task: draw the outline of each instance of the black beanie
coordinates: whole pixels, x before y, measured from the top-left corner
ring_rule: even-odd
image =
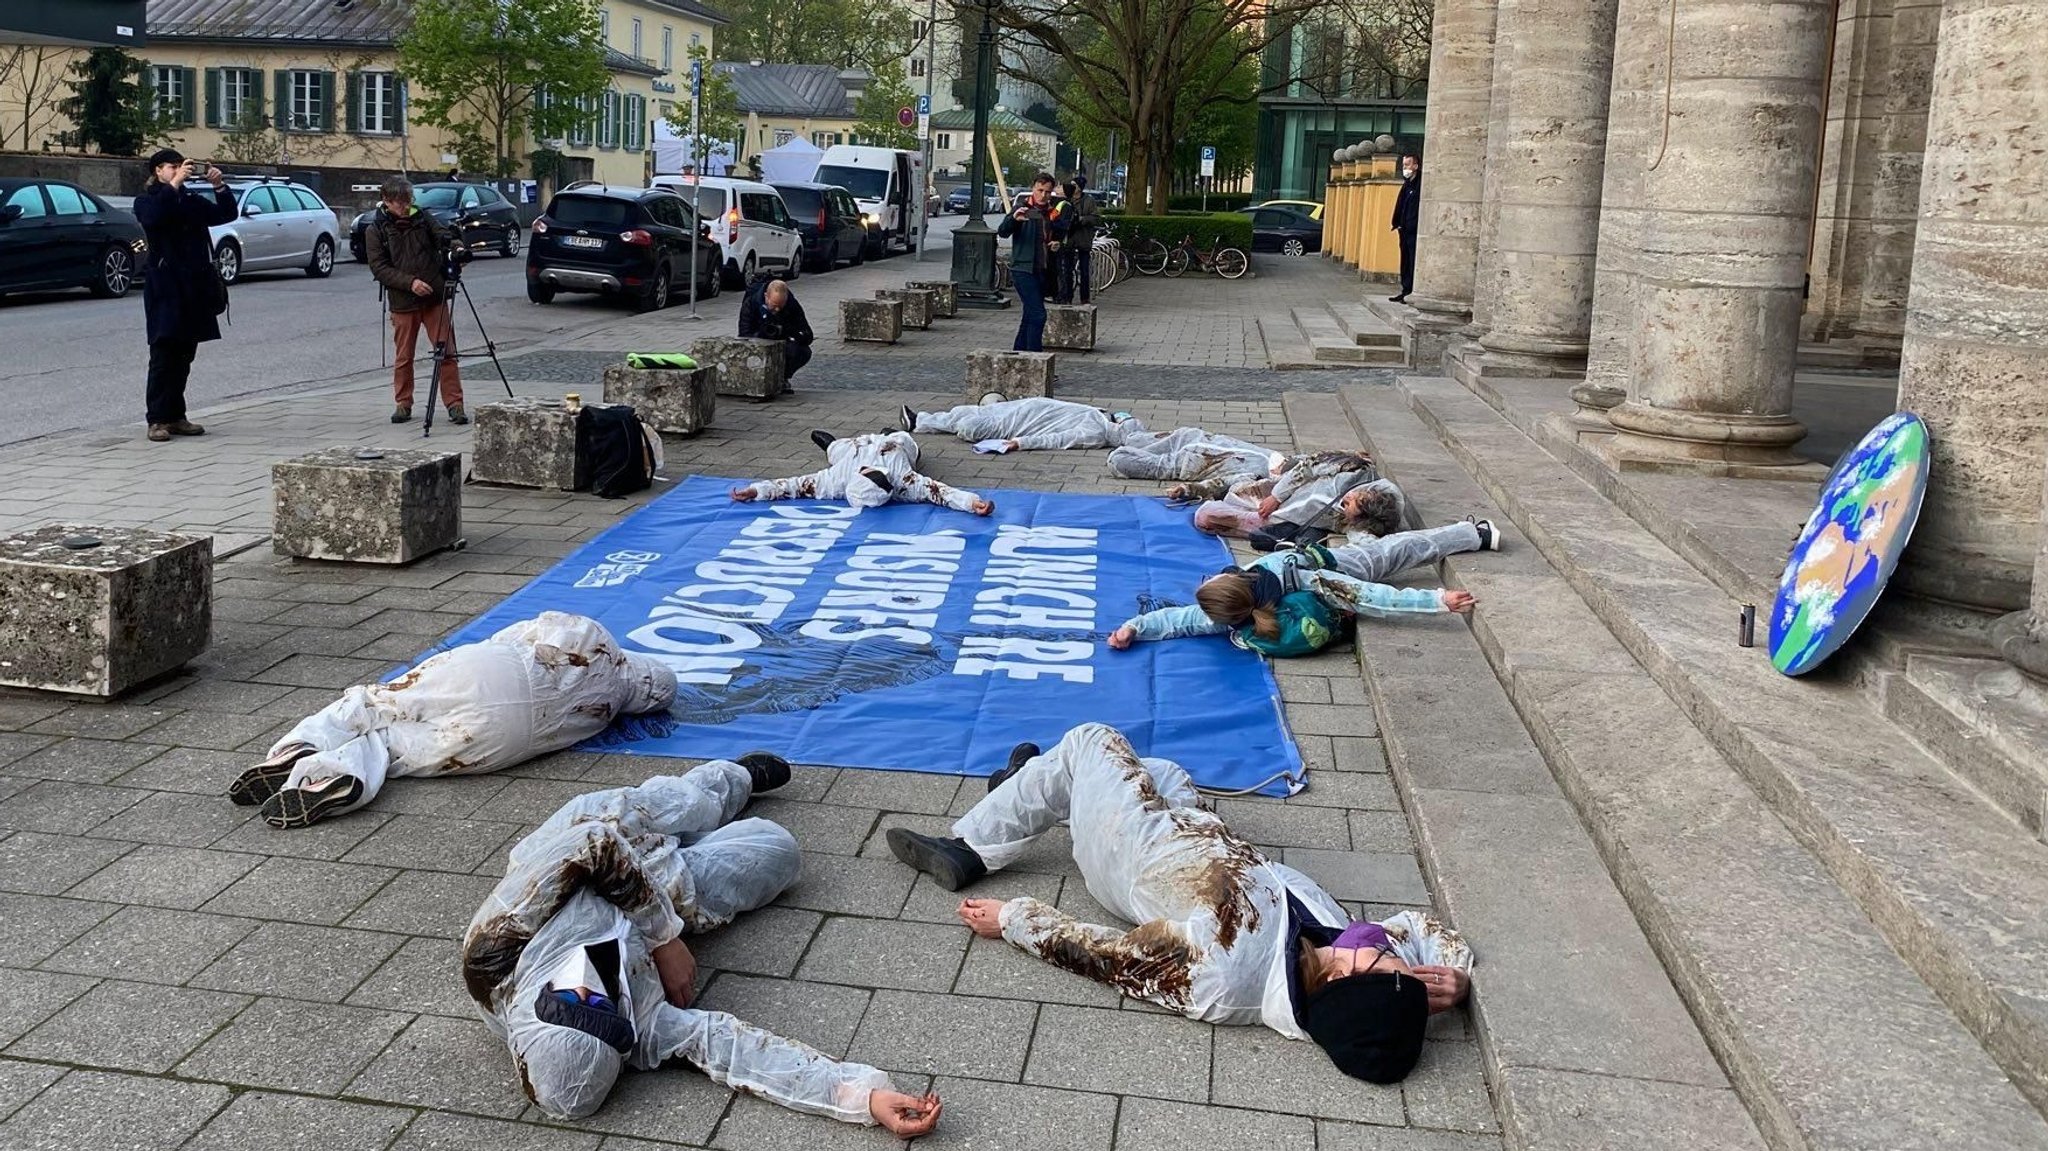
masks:
[[[181,164],[185,161],[183,155],[173,148],[165,148],[157,151],[150,156],[148,163],[151,171],[165,163]]]
[[[1309,998],[1302,1011],[1303,1027],[1343,1073],[1372,1083],[1389,1084],[1400,1081],[1413,1069],[1421,1053],[1428,1012],[1427,993],[1421,981],[1410,974],[1374,973],[1344,977],[1330,982]]]

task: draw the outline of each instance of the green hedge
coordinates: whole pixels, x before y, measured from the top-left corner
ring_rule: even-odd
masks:
[[[1222,236],[1222,245],[1238,247],[1250,254],[1252,243],[1251,219],[1239,213],[1179,214],[1167,216],[1142,216],[1106,212],[1106,222],[1113,225],[1117,238],[1127,245],[1144,238],[1157,238],[1171,248],[1191,234],[1197,246],[1206,248],[1216,236]]]
[[[1211,193],[1207,199],[1206,210],[1213,212],[1240,210],[1250,206],[1255,200],[1251,193]],[[1201,212],[1205,210],[1203,196],[1198,193],[1183,193],[1169,195],[1168,212],[1189,211]]]

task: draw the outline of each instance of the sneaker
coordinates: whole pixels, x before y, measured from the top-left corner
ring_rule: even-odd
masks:
[[[1500,533],[1490,520],[1467,515],[1463,519],[1474,524],[1480,538],[1480,550],[1500,551],[1502,547]]]
[[[462,403],[449,404],[446,410],[448,422],[455,425],[466,425],[471,422]]]
[[[412,418],[412,409],[410,405],[397,405],[389,421],[395,424],[409,422]]]
[[[164,425],[171,435],[178,436],[200,436],[205,434],[205,430],[202,426],[192,422],[188,419],[181,419]]]
[[[348,808],[360,800],[363,789],[362,781],[354,776],[342,775],[305,788],[282,788],[261,805],[259,813],[266,823],[281,829],[304,828]]]
[[[748,770],[752,783],[752,793],[757,794],[774,790],[788,783],[792,776],[791,766],[785,759],[766,751],[752,751],[739,757],[735,762]]]
[[[282,789],[299,760],[315,753],[317,749],[307,744],[293,744],[276,753],[261,763],[245,771],[231,783],[227,793],[233,803],[240,806],[257,806],[268,800]]]
[[[907,433],[912,433],[916,432],[917,414],[912,407],[906,404],[900,408],[901,429]]]
[[[896,858],[932,878],[946,890],[957,891],[987,874],[986,864],[962,839],[944,838],[917,833],[905,828],[891,828],[886,833],[886,843]]]
[[[810,432],[810,440],[821,450],[828,450],[829,446],[837,438],[831,434],[821,429],[815,429]]]
[[[1042,749],[1034,743],[1024,742],[1017,745],[1011,752],[1006,766],[989,777],[987,790],[992,793],[1004,782],[1017,773],[1029,760],[1042,754]]]
[[[147,426],[146,438],[153,442],[167,442],[173,437],[168,425],[152,423]]]
[[[1405,292],[1394,296],[1388,297],[1389,301],[1399,303],[1405,302],[1407,295]]]

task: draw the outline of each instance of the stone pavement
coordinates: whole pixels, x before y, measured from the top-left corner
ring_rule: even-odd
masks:
[[[297,718],[473,618],[636,503],[470,486],[464,495],[467,548],[396,570],[284,561],[267,554],[268,463],[328,443],[415,445],[419,431],[386,424],[377,383],[225,411],[205,440],[154,446],[130,436],[45,442],[35,454],[1,455],[0,525],[80,517],[212,530],[240,551],[217,565],[215,645],[182,675],[114,705],[0,696],[0,962],[10,987],[0,1017],[0,1148],[883,1147],[885,1137],[729,1095],[688,1070],[629,1074],[596,1117],[564,1128],[525,1105],[506,1054],[474,1017],[455,976],[454,941],[502,868],[505,849],[570,795],[688,766],[660,759],[564,752],[488,778],[395,782],[369,810],[301,832],[274,832],[222,798],[225,784]],[[805,876],[780,902],[699,943],[705,1002],[838,1054],[888,1067],[905,1090],[934,1085],[948,1105],[934,1148],[1369,1147],[1470,1151],[1499,1146],[1498,1127],[1465,1011],[1436,1019],[1422,1067],[1398,1088],[1343,1080],[1314,1047],[1254,1027],[1216,1028],[1166,1015],[969,934],[950,918],[953,899],[886,856],[887,827],[939,828],[974,801],[981,781],[883,771],[802,768],[789,788],[755,804],[805,845]],[[1313,776],[1300,797],[1219,801],[1233,825],[1361,911],[1429,903],[1354,656],[1340,651],[1286,663],[1279,683]],[[962,371],[957,359],[896,355],[893,391],[822,387],[837,353],[827,349],[798,394],[770,405],[722,402],[714,431],[670,445],[668,474],[782,475],[816,463],[803,428],[879,428],[901,404],[954,403]],[[1295,441],[1275,392],[1230,399],[1169,399],[1183,370],[1215,384],[1202,369],[1102,367],[1089,385],[1158,426],[1193,423],[1283,447]],[[928,471],[955,484],[1085,491],[1154,491],[1108,478],[1096,451],[982,458],[952,437],[928,439]],[[1018,868],[983,886],[990,895],[1034,894],[1099,920],[1057,833]],[[558,376],[523,391],[595,390],[588,376]],[[466,448],[466,429],[437,428],[433,443]],[[498,385],[471,381],[472,403]]]

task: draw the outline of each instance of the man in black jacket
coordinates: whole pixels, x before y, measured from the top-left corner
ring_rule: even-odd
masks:
[[[450,424],[468,424],[458,365],[445,268],[450,252],[459,262],[468,260],[468,253],[445,224],[414,204],[411,184],[400,176],[385,179],[380,194],[382,208],[366,232],[366,260],[373,275],[387,290],[395,347],[393,386],[395,408],[390,422],[401,423],[411,419],[414,394],[414,360],[419,332],[425,328],[430,346],[442,346],[449,355],[436,378]]]
[[[1036,175],[1028,198],[1020,198],[998,226],[997,236],[1013,240],[1010,268],[1012,284],[1022,305],[1020,327],[1012,350],[1042,352],[1042,335],[1046,320],[1045,299],[1048,288],[1055,286],[1055,259],[1068,232],[1067,201],[1054,197],[1055,178],[1047,172]]]
[[[784,344],[785,390],[794,391],[787,381],[811,359],[814,335],[803,309],[786,282],[774,279],[764,279],[751,287],[746,294],[739,317],[738,336],[779,340]]]
[[[1392,216],[1391,227],[1398,233],[1400,246],[1400,293],[1389,298],[1394,302],[1403,302],[1413,290],[1414,271],[1421,189],[1418,158],[1411,155],[1401,157],[1401,167],[1404,183],[1397,197]]]

